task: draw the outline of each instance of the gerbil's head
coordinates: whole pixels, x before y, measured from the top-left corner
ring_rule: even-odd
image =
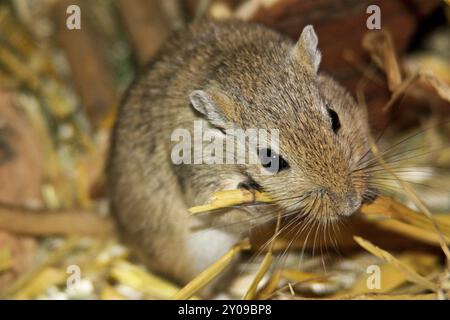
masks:
[[[205,116],[212,126],[222,129],[237,128],[246,129],[277,129],[279,133],[279,149],[275,150],[259,147],[254,150],[260,158],[260,163],[242,166],[243,173],[253,182],[272,197],[284,213],[297,213],[322,221],[327,221],[350,215],[356,211],[364,201],[372,199],[374,192],[369,185],[369,175],[362,168],[362,162],[367,160],[369,131],[365,112],[342,87],[329,77],[318,73],[321,56],[317,48],[317,37],[312,26],[306,26],[295,45],[264,28],[264,39],[259,43],[250,43],[243,49],[246,58],[238,57],[223,62],[216,72],[216,76],[204,90],[195,91],[190,95],[193,106]],[[271,161],[278,161],[278,170],[267,175],[266,168]]]

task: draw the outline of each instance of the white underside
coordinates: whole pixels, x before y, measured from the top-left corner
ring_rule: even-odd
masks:
[[[239,238],[238,236],[216,229],[206,229],[193,232],[189,237],[188,242],[188,247],[194,259],[193,264],[195,267],[195,272],[198,274],[212,264],[219,258],[225,254],[232,246],[238,242]]]

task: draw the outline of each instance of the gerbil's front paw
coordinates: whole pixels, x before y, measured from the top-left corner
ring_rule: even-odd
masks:
[[[248,181],[240,182],[237,186],[237,188],[246,190],[252,193],[253,195],[253,200],[255,200],[255,191],[261,191],[261,186],[255,182],[251,180],[246,180]]]
[[[244,189],[250,191],[261,191],[261,186],[255,182],[251,180],[247,180],[249,181],[240,182],[237,187],[239,189]]]

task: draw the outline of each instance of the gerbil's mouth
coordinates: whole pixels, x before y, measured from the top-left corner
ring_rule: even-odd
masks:
[[[315,230],[318,229],[323,231],[325,227],[331,232],[339,229],[331,227],[339,222],[349,219],[349,216],[343,216],[335,214],[323,215],[305,214],[305,212],[300,211],[295,215],[289,215],[282,218],[281,223],[281,227],[284,228],[286,234],[291,235],[295,234],[301,237],[311,233],[311,229]]]
[[[254,181],[252,180],[247,180],[249,181],[240,182],[237,187],[239,189],[244,189],[250,191],[261,191],[262,189],[260,185]]]
[[[291,224],[302,225],[307,223],[312,224],[326,224],[344,220],[348,219],[351,214],[341,214],[334,212],[328,211],[330,212],[323,212],[319,213],[308,210],[303,209],[299,209],[295,212],[289,212],[286,214],[281,216],[282,220],[281,219],[282,224]]]

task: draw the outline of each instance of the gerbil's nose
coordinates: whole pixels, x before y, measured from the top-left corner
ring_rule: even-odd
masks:
[[[338,214],[343,216],[347,216],[347,217],[351,215],[361,206],[362,202],[362,200],[358,198],[357,194],[356,193],[352,191],[345,194],[343,196],[342,202],[341,209],[338,213]]]
[[[328,189],[326,192],[334,205],[335,209],[335,213],[340,216],[344,216],[347,217],[352,215],[362,204],[362,200],[357,196],[356,192],[352,191],[340,193],[330,192]]]

